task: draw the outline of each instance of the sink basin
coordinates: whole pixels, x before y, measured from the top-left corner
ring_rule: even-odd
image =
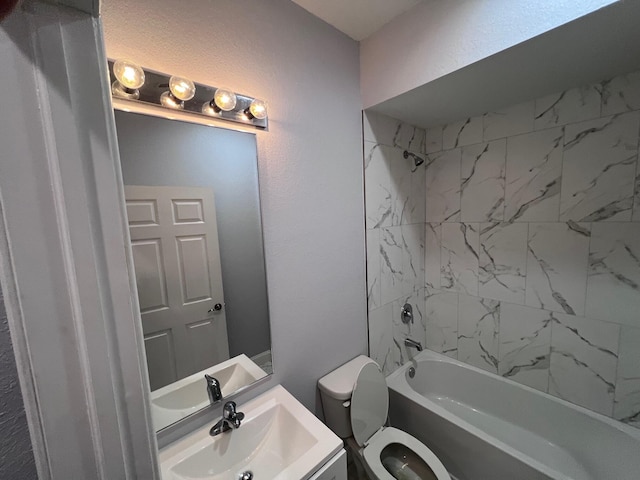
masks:
[[[151,392],[152,416],[155,429],[159,430],[191,414],[196,412],[210,404],[208,396],[204,374],[206,373],[214,377],[220,382],[223,398],[231,394],[261,378],[268,374],[245,355],[241,354],[226,361],[191,375],[171,384]]]
[[[246,415],[240,428],[213,437],[209,435],[209,425],[170,445],[160,452],[161,480],[236,480],[241,473],[251,471],[256,479],[265,480],[269,479],[286,480],[308,478],[341,449],[343,445],[341,440],[281,386],[277,386],[238,408]]]

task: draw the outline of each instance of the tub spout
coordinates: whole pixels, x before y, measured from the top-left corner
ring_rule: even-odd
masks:
[[[404,341],[404,345],[408,347],[416,348],[419,352],[423,350],[421,343],[411,339],[407,338]]]

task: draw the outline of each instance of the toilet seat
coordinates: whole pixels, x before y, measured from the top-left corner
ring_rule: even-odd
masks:
[[[382,463],[381,458],[382,450],[388,445],[394,443],[403,444],[419,456],[431,469],[438,480],[451,480],[447,470],[435,454],[425,445],[416,438],[405,432],[392,427],[384,427],[371,438],[367,446],[363,449],[362,454],[365,464],[371,471],[375,478],[379,480],[395,480],[393,476],[388,472]]]
[[[403,445],[420,457],[433,472],[438,480],[452,480],[444,466],[433,452],[425,445],[416,438],[405,432],[392,427],[384,427],[388,412],[389,395],[386,381],[377,364],[372,360],[361,366],[354,386],[351,398],[351,421],[354,439],[360,447],[364,447],[361,451],[365,466],[369,470],[373,477],[379,480],[395,480],[382,463],[381,454],[385,447],[395,443]]]

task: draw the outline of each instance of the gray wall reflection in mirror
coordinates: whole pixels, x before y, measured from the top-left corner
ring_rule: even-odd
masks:
[[[209,373],[220,381],[224,398],[272,371],[268,304],[259,198],[256,137],[252,134],[116,110],[115,115],[141,310],[151,387],[152,411],[155,427],[159,430],[210,404],[203,373]],[[222,278],[223,299],[216,298],[216,252],[215,232],[219,246],[219,268]],[[211,200],[197,198],[200,191],[207,197],[213,193]],[[222,311],[213,310],[217,302],[223,305]],[[187,230],[172,230],[183,223]],[[211,278],[212,294],[208,293],[208,283]],[[210,228],[214,217],[213,235]]]

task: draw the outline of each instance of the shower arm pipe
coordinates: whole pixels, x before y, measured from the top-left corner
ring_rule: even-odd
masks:
[[[411,171],[415,172],[419,166],[423,164],[424,163],[424,159],[404,149],[403,156],[406,160],[410,157],[413,158],[415,164],[415,168]]]

